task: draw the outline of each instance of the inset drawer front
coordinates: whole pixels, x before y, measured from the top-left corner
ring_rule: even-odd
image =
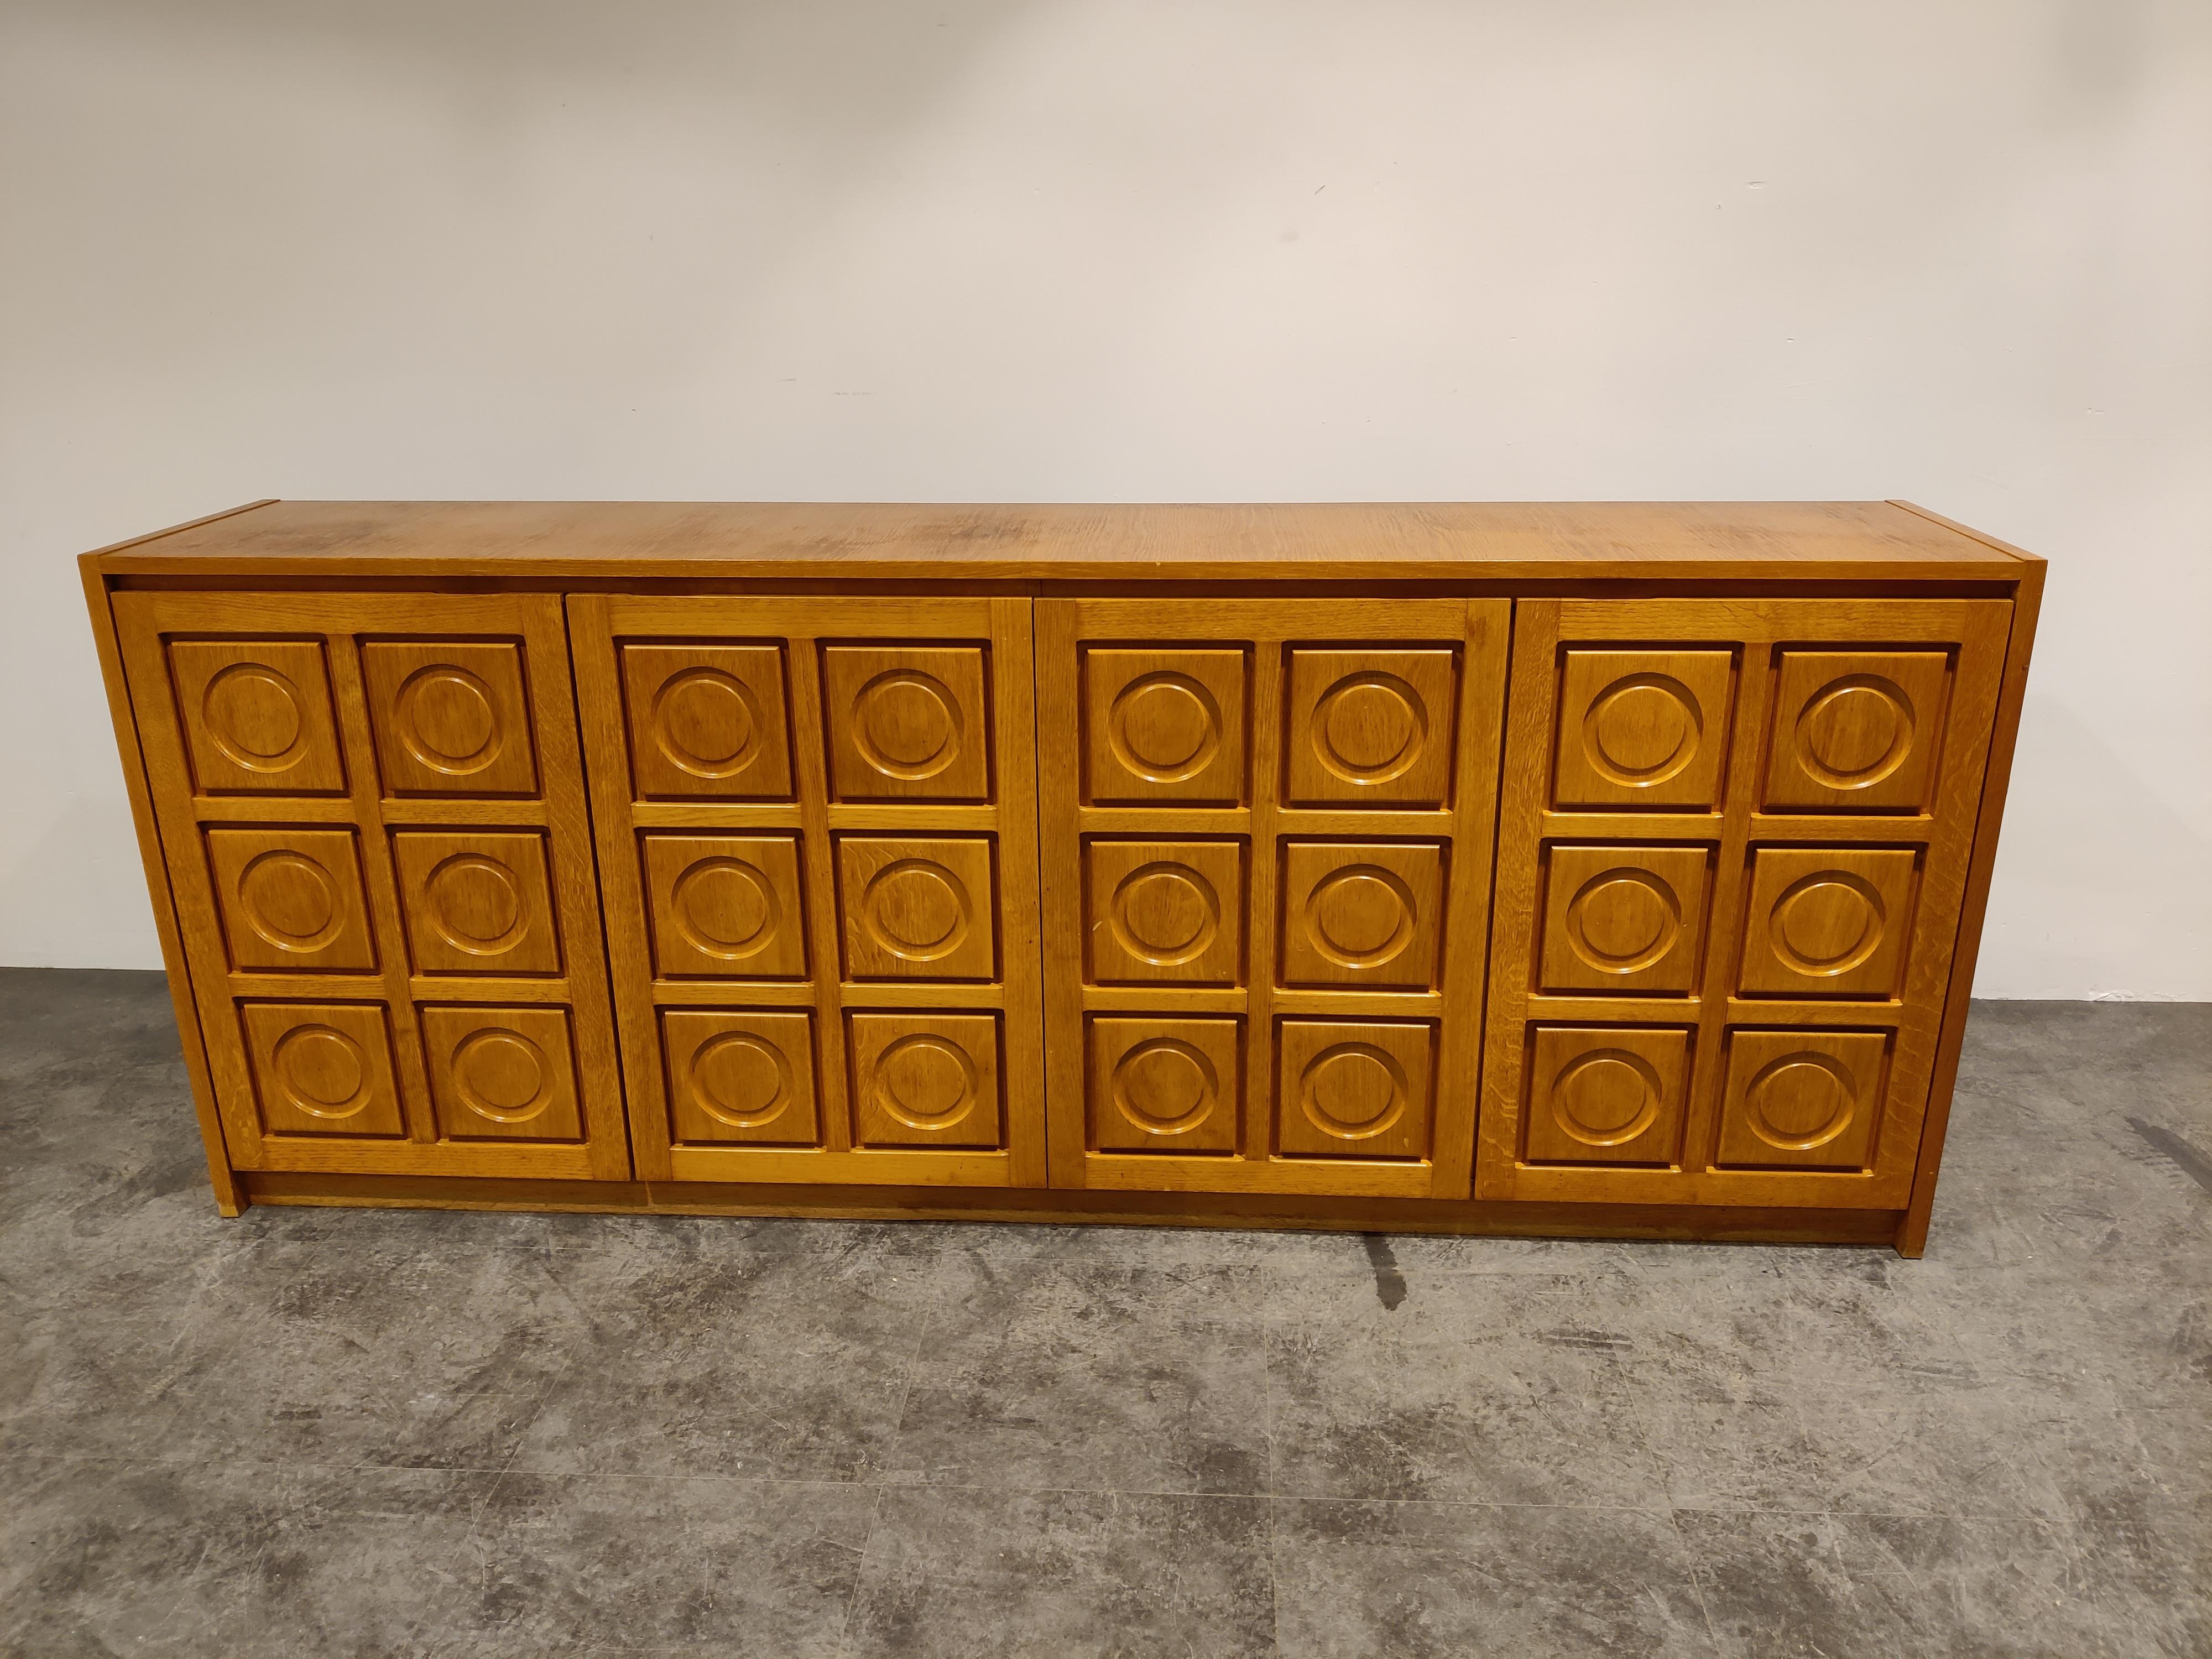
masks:
[[[854,1088],[854,1140],[856,1146],[992,1148],[1002,1146],[998,1019],[994,1015],[909,1012],[848,1015]]]
[[[1554,800],[1562,808],[1647,808],[1716,810],[1719,802],[1729,744],[1735,657],[1727,650],[1569,650],[1565,653],[1559,693]]]
[[[1741,987],[1747,994],[1893,997],[1898,991],[1911,926],[1918,854],[1905,849],[1764,848],[1753,849]]]
[[[1455,733],[1456,653],[1448,650],[1291,650],[1285,702],[1288,726],[1286,802],[1293,805],[1442,806],[1449,797]]]
[[[1702,956],[1711,848],[1696,847],[1601,846],[1561,845],[1547,850],[1539,981],[1542,989],[1644,995],[1692,994]]]
[[[1776,691],[1776,714],[1764,803],[1770,811],[1859,811],[1917,814],[1928,809],[1940,748],[1951,659],[1947,652],[1784,652],[1780,654]]]
[[[1523,1156],[1530,1164],[1667,1166],[1674,1162],[1681,1142],[1689,1076],[1690,1033],[1678,1029],[1538,1027],[1532,1034]]]
[[[1423,1158],[1429,1151],[1431,1088],[1435,1029],[1431,1024],[1291,1020],[1280,1023],[1278,1054],[1279,1104],[1275,1124],[1277,1150],[1286,1158]]]
[[[368,643],[362,647],[362,672],[386,791],[393,795],[527,796],[537,793],[537,775],[520,649],[514,644],[440,641]]]
[[[451,1140],[579,1141],[583,1137],[575,1067],[566,1010],[544,1007],[510,1008],[434,1007],[421,1011],[422,1027],[432,1091],[441,1135]]]
[[[620,649],[635,788],[639,799],[789,799],[793,793],[783,650],[777,645],[627,644]]]
[[[1237,1148],[1241,1081],[1241,1022],[1228,1018],[1143,1017],[1101,1017],[1091,1022],[1089,1032],[1089,1092],[1092,1147],[1120,1152],[1233,1153]]]
[[[371,972],[378,966],[368,915],[356,837],[352,830],[214,829],[206,833],[211,874],[233,969],[257,972]]]
[[[1736,1030],[1730,1032],[1717,1160],[1723,1167],[1860,1170],[1872,1166],[1890,1038],[1883,1032]]]
[[[1089,980],[1102,984],[1168,982],[1191,985],[1235,985],[1242,980],[1244,847],[1235,841],[1153,842],[1101,839],[1085,844],[1083,878],[1087,891]]]
[[[806,976],[805,921],[798,840],[792,836],[647,835],[642,842],[655,974],[660,976],[801,980]]]
[[[174,641],[168,645],[168,665],[196,788],[203,794],[243,793],[312,796],[344,793],[347,780],[331,708],[327,668],[320,641]]]
[[[1100,804],[1158,802],[1194,805],[1235,805],[1245,800],[1249,764],[1247,730],[1249,662],[1243,649],[1106,647],[1084,652],[1082,670],[1085,799]]]
[[[981,801],[989,798],[991,730],[984,653],[981,647],[836,645],[823,647],[823,706],[833,797],[839,800]]]
[[[810,1015],[805,1012],[752,1011],[671,1012],[661,1018],[668,1073],[671,1140],[676,1145],[813,1146],[821,1144],[820,1116]]]
[[[385,1010],[371,1004],[246,1004],[240,1010],[263,1133],[271,1137],[300,1136],[398,1139],[405,1133]]]
[[[992,848],[985,839],[844,836],[837,843],[841,908],[843,915],[847,975],[851,979],[988,980],[995,973],[996,960]]]
[[[557,975],[562,964],[547,867],[545,837],[538,833],[412,831],[392,836],[403,911],[416,969],[425,974]]]
[[[1435,844],[1291,842],[1284,857],[1281,973],[1285,985],[1344,986],[1375,989],[1429,990],[1437,978],[1445,890],[1443,848]]]

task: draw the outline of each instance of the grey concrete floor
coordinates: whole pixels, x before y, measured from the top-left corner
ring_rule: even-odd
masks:
[[[2212,1007],[1993,1004],[1975,1010],[1930,1255],[1917,1263],[1874,1251],[1122,1230],[259,1210],[223,1223],[210,1201],[160,977],[3,970],[0,988],[0,1650],[11,1655],[1341,1655],[2118,1656],[2212,1654]]]

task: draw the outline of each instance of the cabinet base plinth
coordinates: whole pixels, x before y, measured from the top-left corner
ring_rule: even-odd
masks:
[[[1905,1214],[1901,1211],[1366,1200],[1079,1191],[979,1189],[509,1180],[240,1172],[237,1177],[253,1204],[507,1211],[778,1217],[796,1218],[1155,1225],[1463,1235],[1871,1245],[1894,1245]]]

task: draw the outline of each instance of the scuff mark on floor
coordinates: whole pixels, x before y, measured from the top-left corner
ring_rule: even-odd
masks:
[[[2204,1190],[2212,1194],[2212,1160],[2186,1139],[2165,1128],[2131,1116],[2124,1121],[2145,1141],[2172,1161]]]

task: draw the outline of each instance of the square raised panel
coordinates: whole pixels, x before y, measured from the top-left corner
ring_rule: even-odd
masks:
[[[810,1014],[793,1012],[667,1012],[662,1018],[668,1078],[671,1139],[677,1144],[815,1146],[821,1142]]]
[[[210,870],[233,968],[243,971],[344,972],[373,970],[376,965],[356,839],[351,830],[218,829],[207,832]]]
[[[990,793],[989,732],[984,653],[977,647],[827,646],[823,648],[823,714],[833,798],[841,800],[875,799],[979,801]]]
[[[1710,849],[1702,847],[1563,846],[1548,848],[1539,974],[1540,987],[1547,991],[1641,994],[1684,994],[1695,989],[1705,922]]]
[[[1246,653],[1239,649],[1091,647],[1083,653],[1085,799],[1103,804],[1164,801],[1188,805],[1237,805],[1246,799]]]
[[[836,842],[847,976],[853,979],[989,980],[996,971],[993,857],[991,843],[980,838],[927,839],[848,836]]]
[[[345,772],[334,720],[323,647],[316,641],[173,641],[168,648],[172,677],[197,788],[202,793],[331,794],[345,791]]]
[[[639,798],[788,799],[793,791],[782,650],[775,645],[628,644],[620,648],[634,782]]]
[[[1773,739],[1762,801],[1770,811],[1922,813],[1929,808],[1948,678],[1948,657],[1945,652],[1782,652],[1777,679]]]
[[[1445,890],[1443,850],[1437,844],[1292,842],[1285,847],[1282,889],[1281,979],[1285,985],[1426,991],[1436,982]]]
[[[560,1008],[428,1007],[420,1012],[430,1086],[442,1138],[453,1140],[580,1141],[582,1126],[568,1014]]]
[[[1091,1143],[1100,1152],[1231,1154],[1236,1150],[1241,1089],[1241,1023],[1234,1018],[1180,1018],[1140,1016],[1096,1018],[1089,1027],[1089,1096]]]
[[[1725,650],[1569,650],[1565,656],[1558,709],[1556,804],[1565,809],[1645,808],[1702,811],[1717,810],[1728,747],[1734,654]]]
[[[1717,1164],[1720,1167],[1857,1170],[1870,1167],[1890,1037],[1885,1033],[1798,1030],[1784,1031],[1738,1030],[1731,1032]]]
[[[642,843],[655,976],[795,980],[806,975],[806,947],[798,842],[788,835],[647,835]]]
[[[1002,1145],[998,1024],[994,1015],[911,1012],[850,1014],[854,1139],[861,1146],[994,1148]]]
[[[1765,848],[1753,849],[1740,986],[1748,994],[1893,997],[1898,992],[1911,920],[1917,855],[1908,849]]]
[[[1422,1158],[1429,1151],[1434,1027],[1428,1024],[1288,1019],[1279,1025],[1275,1140],[1277,1153],[1284,1158]]]
[[[438,975],[555,975],[562,970],[560,946],[548,876],[544,836],[538,833],[401,831],[392,837],[399,874],[401,905],[416,972]]]
[[[1285,707],[1286,801],[1294,805],[1370,805],[1402,808],[1441,807],[1449,795],[1455,732],[1456,656],[1449,649],[1294,649],[1291,653]]]
[[[519,645],[424,641],[366,644],[361,648],[365,685],[386,792],[396,795],[530,795],[537,789],[531,723]]]
[[[246,1003],[240,1011],[263,1127],[268,1134],[393,1139],[406,1133],[394,1079],[385,1010],[380,1006]]]
[[[1689,1032],[1673,1029],[1537,1027],[1531,1043],[1522,1157],[1531,1164],[1667,1166],[1674,1162],[1680,1142],[1689,1067]]]
[[[1084,843],[1087,978],[1094,984],[1176,982],[1188,985],[1236,985],[1243,979],[1243,844],[1234,841],[1159,842],[1093,839]]]
[[[1245,654],[1239,650],[1127,650],[1097,645],[1084,651],[1084,799],[1108,805],[1158,800],[1188,807],[1235,807],[1245,798]]]

